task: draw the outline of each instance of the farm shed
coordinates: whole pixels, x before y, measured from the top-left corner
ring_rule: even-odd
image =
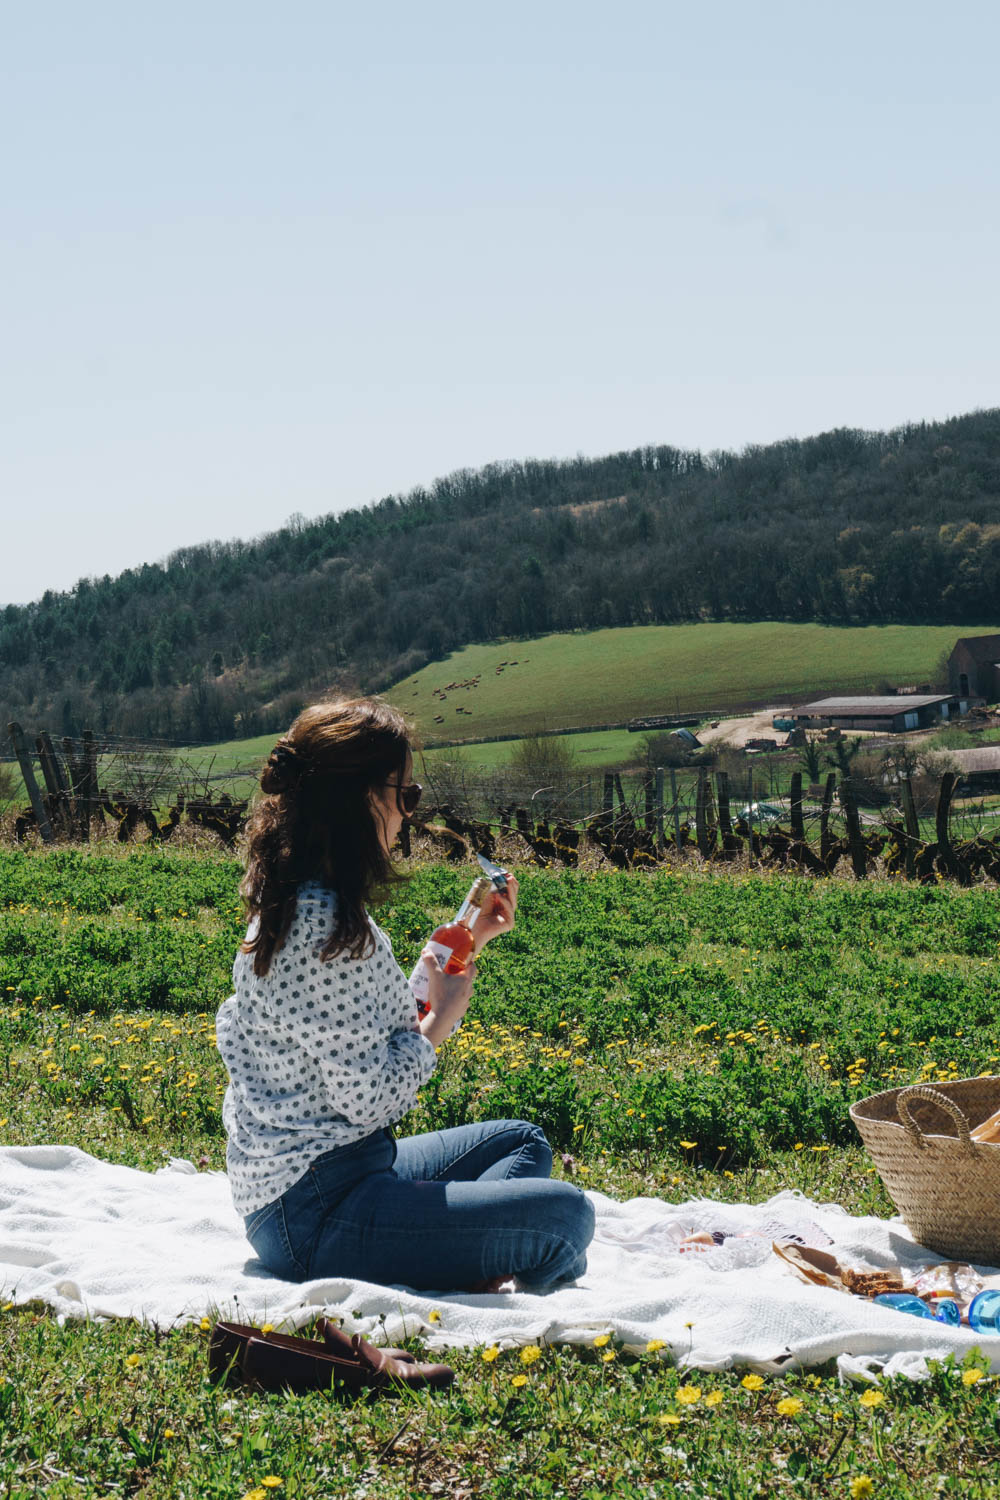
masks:
[[[887,732],[900,732],[927,727],[967,712],[968,702],[950,694],[931,695],[895,695],[856,697],[830,697],[796,707],[794,711],[796,722],[804,727],[815,728],[836,727],[842,729]]]
[[[1000,745],[987,745],[969,749],[947,752],[947,763],[954,766],[958,774],[957,794],[961,796],[1000,792]]]
[[[1000,634],[958,638],[948,662],[949,685],[953,693],[963,697],[981,697],[991,703],[1000,701]]]

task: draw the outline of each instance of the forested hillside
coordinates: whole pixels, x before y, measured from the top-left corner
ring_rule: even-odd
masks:
[[[313,522],[300,521],[266,537],[188,548],[115,578],[82,580],[73,591],[0,612],[0,712],[72,735],[84,727],[140,736],[212,741],[281,727],[305,696],[333,685],[377,688],[468,642],[585,628],[698,620],[816,620],[834,623],[980,621],[993,618],[1000,595],[1000,409],[935,424],[916,424],[884,434],[841,429],[806,440],[709,455],[655,446],[593,460],[509,462],[454,474],[431,487]]]

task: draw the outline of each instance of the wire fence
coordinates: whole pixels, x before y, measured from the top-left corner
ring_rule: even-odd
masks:
[[[573,767],[482,770],[461,760],[426,763],[427,790],[415,827],[451,857],[464,860],[471,850],[490,854],[504,841],[535,864],[574,866],[587,859],[632,869],[686,858],[715,864],[736,861],[794,869],[819,876],[851,871],[857,879],[881,873],[919,879],[1000,880],[1000,788],[970,796],[971,786],[950,770],[934,776],[925,767],[885,764],[879,776],[852,774],[848,767],[812,779],[785,755],[730,759],[730,768],[655,766],[586,774]],[[259,766],[180,751],[168,744],[88,735],[56,741],[43,731],[31,747],[19,725],[9,727],[21,780],[0,784],[0,827],[14,840],[47,842],[107,837],[164,841],[185,825],[207,830],[233,848],[245,825]],[[410,849],[410,830],[404,827],[404,852]]]
[[[795,769],[782,790],[773,772],[766,776],[756,764],[737,774],[701,766],[690,771],[666,768],[555,781],[539,786],[500,774],[477,775],[462,767],[457,775],[431,779],[432,802],[451,839],[488,853],[487,843],[516,832],[537,864],[578,864],[589,847],[621,869],[673,862],[679,855],[713,863],[740,861],[799,870],[818,876],[850,871],[858,879],[876,874],[897,875],[925,881],[949,878],[964,882],[1000,879],[1000,796],[956,797],[968,788],[954,772],[891,775],[879,780],[833,772],[813,783]]]
[[[14,839],[21,842],[33,837],[47,843],[59,840],[86,841],[110,832],[122,843],[139,835],[158,840],[169,839],[181,824],[202,826],[232,847],[244,825],[258,764],[237,765],[211,756],[186,754],[167,744],[84,733],[80,738],[62,737],[57,743],[49,733],[41,731],[30,745],[20,725],[13,723],[7,728],[14,755],[13,765],[0,767],[0,812]]]

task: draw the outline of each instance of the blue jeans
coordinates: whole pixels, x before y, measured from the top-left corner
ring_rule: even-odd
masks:
[[[283,1279],[296,1281],[340,1277],[425,1290],[469,1290],[485,1280],[512,1275],[529,1288],[539,1289],[580,1276],[586,1267],[586,1248],[594,1233],[594,1211],[587,1197],[571,1183],[549,1180],[553,1156],[542,1131],[522,1121],[492,1121],[395,1140],[388,1128],[320,1156],[284,1195],[246,1217],[246,1234],[263,1265]]]

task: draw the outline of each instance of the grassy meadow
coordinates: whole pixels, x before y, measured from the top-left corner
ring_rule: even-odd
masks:
[[[900,683],[934,680],[940,658],[959,636],[994,627],[888,625],[856,628],[774,622],[635,627],[560,634],[507,644],[470,646],[385,689],[385,694],[413,723],[429,767],[448,752],[436,747],[461,743],[469,767],[490,772],[506,763],[518,740],[495,737],[624,721],[645,715],[724,710],[755,700],[843,690],[874,691],[882,679]],[[201,775],[238,778],[226,788],[236,795],[249,795],[276,737],[271,734],[180,750],[177,757]],[[637,737],[624,729],[578,731],[567,740],[582,773],[622,766],[636,753]]]
[[[996,1069],[1000,908],[994,892],[668,869],[651,874],[523,872],[520,924],[485,955],[471,1015],[401,1130],[422,1130],[480,1118],[523,1114],[544,1126],[557,1151],[557,1171],[612,1194],[758,1201],[785,1187],[880,1215],[893,1211],[846,1114],[851,1100],[903,1081],[944,1079]],[[42,1305],[16,1305],[0,1299],[0,1493],[14,1497],[239,1497],[624,1496],[892,1495],[991,1494],[1000,1443],[996,1381],[972,1354],[963,1369],[939,1368],[928,1383],[893,1382],[869,1391],[839,1386],[831,1367],[765,1378],[737,1371],[686,1375],[662,1348],[629,1357],[610,1340],[591,1348],[456,1352],[457,1387],[447,1394],[349,1406],[326,1396],[261,1396],[212,1388],[206,1376],[207,1323],[165,1333],[131,1324],[57,1324]],[[0,1059],[6,1085],[0,1112],[2,1144],[68,1142],[107,1159],[149,1169],[176,1155],[221,1169],[223,1070],[214,1045],[214,1010],[226,995],[240,924],[237,863],[221,856],[145,849],[0,854]],[[430,928],[464,895],[468,872],[423,864],[380,912],[405,969]]]
[[[491,738],[495,735],[621,722],[642,715],[723,710],[755,700],[846,691],[875,691],[883,678],[895,683],[934,681],[942,653],[950,651],[959,635],[979,633],[980,627],[886,625],[856,628],[779,622],[743,623],[726,622],[610,629],[546,636],[534,640],[470,646],[392,686],[385,694],[415,720],[427,746],[439,739]]]
[[[189,764],[211,774],[246,772],[242,788],[244,796],[253,790],[260,769],[273,747],[277,735],[270,734],[249,739],[190,748],[180,753]],[[576,732],[566,736],[567,744],[583,771],[599,771],[627,763],[640,749],[641,736],[624,729]],[[520,739],[504,739],[464,745],[459,748],[460,757],[472,768],[485,771],[495,770],[506,764]],[[457,747],[439,747],[418,751],[416,759],[432,767],[443,759],[453,760]]]
[[[934,680],[940,659],[959,635],[990,631],[994,627],[890,625],[852,628],[806,624],[732,622],[610,629],[554,635],[506,644],[470,646],[385,689],[385,694],[413,723],[429,768],[446,753],[440,746],[459,744],[470,768],[491,772],[506,763],[518,741],[504,736],[624,721],[647,715],[727,711],[749,701],[837,691],[874,691],[882,679],[900,683]],[[196,775],[222,779],[231,795],[248,796],[277,736],[270,734],[177,750],[177,759]],[[623,729],[574,732],[567,740],[583,774],[622,766],[636,753],[638,737]],[[19,773],[13,764],[15,802],[25,800]]]

